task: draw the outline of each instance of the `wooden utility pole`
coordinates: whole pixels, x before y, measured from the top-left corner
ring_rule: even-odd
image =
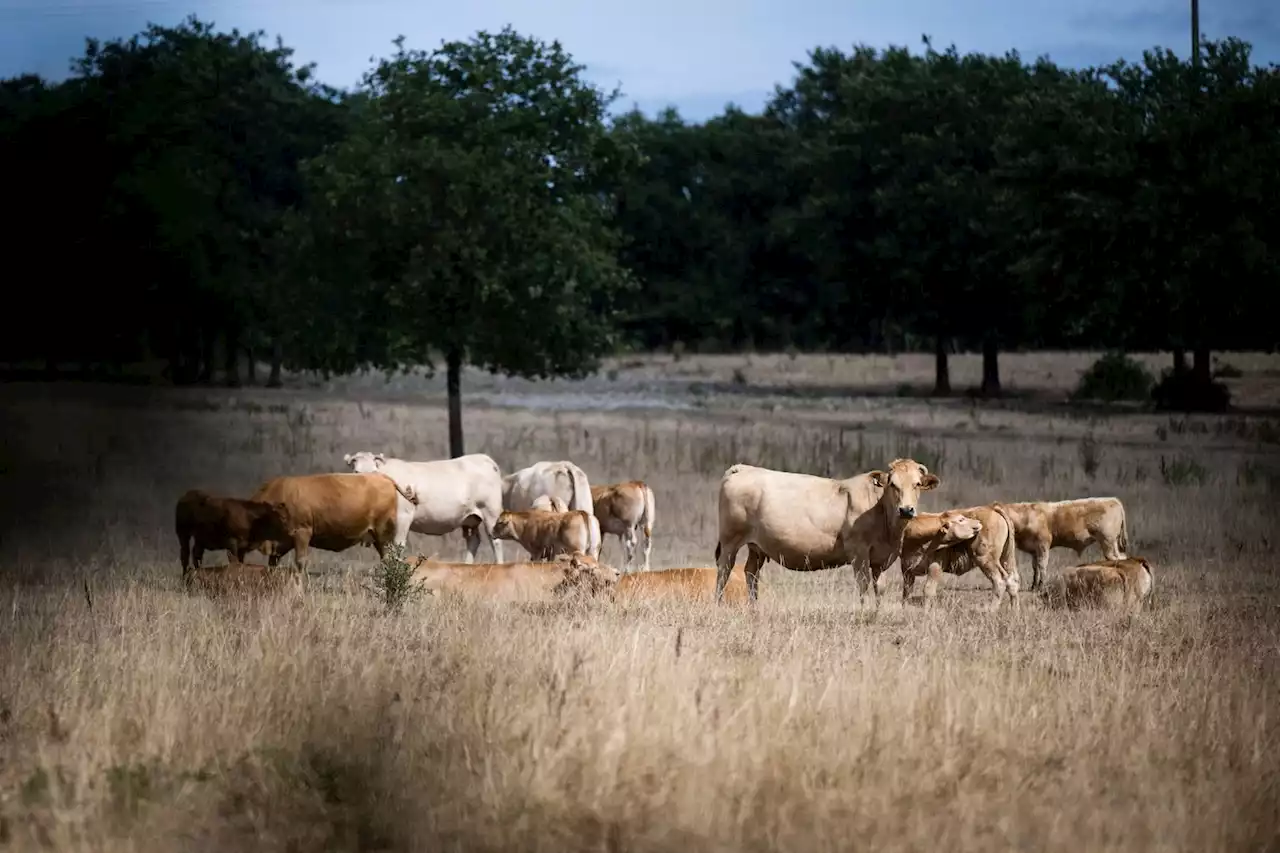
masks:
[[[1198,68],[1200,63],[1199,47],[1200,41],[1199,0],[1191,0],[1191,30],[1192,52],[1191,58],[1193,67]]]

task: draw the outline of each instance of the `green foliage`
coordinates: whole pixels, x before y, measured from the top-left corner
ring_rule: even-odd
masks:
[[[55,302],[66,288],[37,289],[37,313],[60,316],[57,337],[37,325],[15,329],[0,346],[6,359],[113,363],[160,356],[180,383],[213,379],[215,349],[270,351],[274,365],[327,372],[446,365],[454,392],[462,363],[525,377],[580,376],[595,370],[603,354],[631,345],[671,351],[933,349],[942,379],[952,347],[983,348],[985,386],[1004,347],[1180,348],[1196,354],[1197,378],[1166,376],[1151,392],[1161,408],[1219,410],[1230,397],[1207,368],[1211,351],[1273,346],[1275,334],[1254,295],[1280,282],[1280,68],[1255,65],[1247,42],[1204,41],[1198,65],[1159,48],[1134,61],[1074,72],[1042,59],[898,47],[813,50],[757,116],[731,106],[708,122],[688,123],[673,110],[605,119],[615,96],[590,85],[564,48],[505,29],[419,52],[397,43],[351,93],[320,86],[283,43],[265,44],[262,33],[221,32],[193,17],[174,27],[150,26],[129,40],[89,41],[70,78],[57,85],[28,74],[0,82],[0,155],[20,165],[7,185],[11,207],[26,212],[9,230],[13,259],[54,282],[122,280],[86,289],[71,313]],[[1110,355],[1087,374],[1077,394],[1097,399],[1136,399],[1142,377]]]
[[[374,592],[383,602],[388,613],[399,612],[409,599],[421,593],[421,586],[413,581],[413,566],[404,560],[405,547],[394,543],[387,547],[375,571],[372,583]]]
[[[1110,402],[1125,400],[1130,401],[1148,401],[1155,379],[1144,365],[1121,352],[1113,351],[1105,354],[1091,365],[1082,375],[1072,397],[1077,400],[1096,400]]]

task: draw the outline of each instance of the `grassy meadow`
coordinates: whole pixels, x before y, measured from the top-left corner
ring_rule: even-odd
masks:
[[[187,390],[14,382],[3,387],[0,586],[0,849],[79,851],[255,850],[702,851],[826,850],[1249,851],[1280,849],[1280,577],[1273,557],[1280,506],[1280,426],[1264,410],[1277,396],[1280,356],[1230,355],[1239,405],[1254,413],[1195,417],[1069,409],[1058,402],[1091,357],[1004,356],[1006,383],[1029,398],[1000,405],[853,390],[928,385],[931,358],[739,356],[629,359],[584,382],[525,383],[468,371],[463,380],[467,450],[490,453],[506,472],[540,459],[573,459],[598,483],[642,477],[657,493],[653,567],[711,565],[716,539],[716,484],[734,462],[843,477],[910,455],[942,478],[921,504],[926,511],[986,502],[1116,495],[1126,503],[1132,549],[1155,565],[1155,597],[1142,615],[1043,612],[1029,593],[1030,557],[1022,553],[1023,612],[983,612],[989,593],[979,572],[946,581],[936,610],[902,605],[896,567],[887,575],[881,608],[859,607],[848,569],[803,574],[765,567],[758,607],[598,602],[502,606],[426,597],[389,616],[363,587],[377,560],[371,549],[316,553],[303,598],[211,599],[183,592],[172,515],[177,496],[192,486],[243,496],[270,475],[342,470],[342,454],[364,448],[421,460],[448,455],[438,379],[358,377],[322,382],[293,378],[286,389]],[[410,551],[461,558],[462,538],[411,535]],[[957,390],[977,381],[971,356],[952,367]],[[1054,550],[1049,575],[1074,562],[1072,551]],[[603,558],[620,565],[621,545],[606,536]]]

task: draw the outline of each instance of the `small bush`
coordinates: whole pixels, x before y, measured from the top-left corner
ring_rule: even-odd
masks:
[[[1234,378],[1240,378],[1244,375],[1242,370],[1228,362],[1222,361],[1218,361],[1214,370],[1214,377],[1223,379]]]
[[[1176,372],[1166,369],[1161,380],[1152,390],[1151,395],[1157,409],[1163,411],[1204,412],[1224,412],[1230,407],[1230,392],[1226,385],[1220,381],[1199,379],[1192,371]]]
[[[388,546],[375,572],[373,583],[374,591],[384,602],[388,612],[395,612],[401,609],[406,601],[413,595],[420,592],[420,588],[412,581],[413,567],[404,560],[404,547],[394,543]]]
[[[1120,352],[1108,352],[1091,365],[1081,376],[1079,383],[1071,398],[1077,400],[1096,400],[1111,402],[1123,400],[1147,401],[1154,383],[1154,378],[1144,365]]]
[[[1078,447],[1079,456],[1082,469],[1089,479],[1095,478],[1101,467],[1101,451],[1098,443],[1093,436],[1089,435],[1082,439]]]
[[[1162,479],[1165,484],[1171,486],[1194,485],[1202,485],[1206,482],[1208,475],[1208,470],[1194,459],[1177,457],[1168,460],[1162,455],[1160,459],[1160,470]]]

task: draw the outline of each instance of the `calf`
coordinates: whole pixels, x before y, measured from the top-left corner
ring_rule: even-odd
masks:
[[[598,520],[603,534],[612,534],[618,536],[624,547],[623,571],[627,571],[633,564],[640,534],[644,536],[643,555],[643,571],[649,571],[652,545],[652,529],[655,518],[655,500],[653,490],[642,481],[635,480],[604,486],[592,486],[590,490],[593,501],[594,513]]]
[[[601,563],[581,552],[560,555],[548,562],[522,562],[483,564],[438,561],[428,557],[420,557],[415,564],[412,579],[421,589],[434,594],[444,591],[455,592],[468,596],[502,600],[553,600],[573,593],[593,595],[608,593],[618,581],[620,573],[614,568]]]
[[[505,511],[500,514],[494,526],[494,536],[499,539],[514,540],[524,547],[534,559],[548,559],[558,555],[580,551],[598,560],[601,541],[600,526],[594,515],[578,510],[563,512],[528,510],[519,512]]]
[[[188,592],[202,591],[213,596],[240,593],[281,593],[299,594],[303,591],[304,572],[295,569],[281,568],[271,568],[265,565],[234,562],[224,566],[197,568],[183,574]]]
[[[1066,569],[1059,577],[1049,582],[1041,593],[1041,600],[1044,606],[1069,609],[1092,608],[1140,612],[1153,590],[1154,582],[1152,567],[1145,557],[1133,557],[1095,562]]]
[[[1054,547],[1067,547],[1075,551],[1078,558],[1092,542],[1097,542],[1106,560],[1125,558],[1129,546],[1125,508],[1120,500],[1114,497],[1098,497],[1046,502],[1001,503],[1015,528],[1016,549],[1032,555],[1033,563],[1032,590],[1039,588],[1048,560],[1050,549]]]
[[[944,572],[956,575],[964,575],[976,564],[991,583],[994,597],[991,605],[997,608],[1007,592],[1012,608],[1019,609],[1019,578],[1017,572],[1014,539],[1011,523],[1000,504],[949,510],[941,513],[921,513],[906,524],[900,556],[903,575],[903,601],[907,601],[912,591],[916,577],[927,574],[924,592],[926,602],[932,602]]]
[[[283,503],[224,497],[193,488],[179,498],[175,510],[175,531],[180,544],[180,561],[184,575],[193,567],[199,570],[205,550],[227,550],[229,561],[241,562],[254,543],[284,533],[287,527],[287,508]]]
[[[673,568],[624,574],[619,581],[615,593],[615,600],[662,599],[675,599],[714,602],[716,597],[717,568]],[[747,588],[743,564],[735,566],[724,589],[723,600],[740,603],[747,601]]]

